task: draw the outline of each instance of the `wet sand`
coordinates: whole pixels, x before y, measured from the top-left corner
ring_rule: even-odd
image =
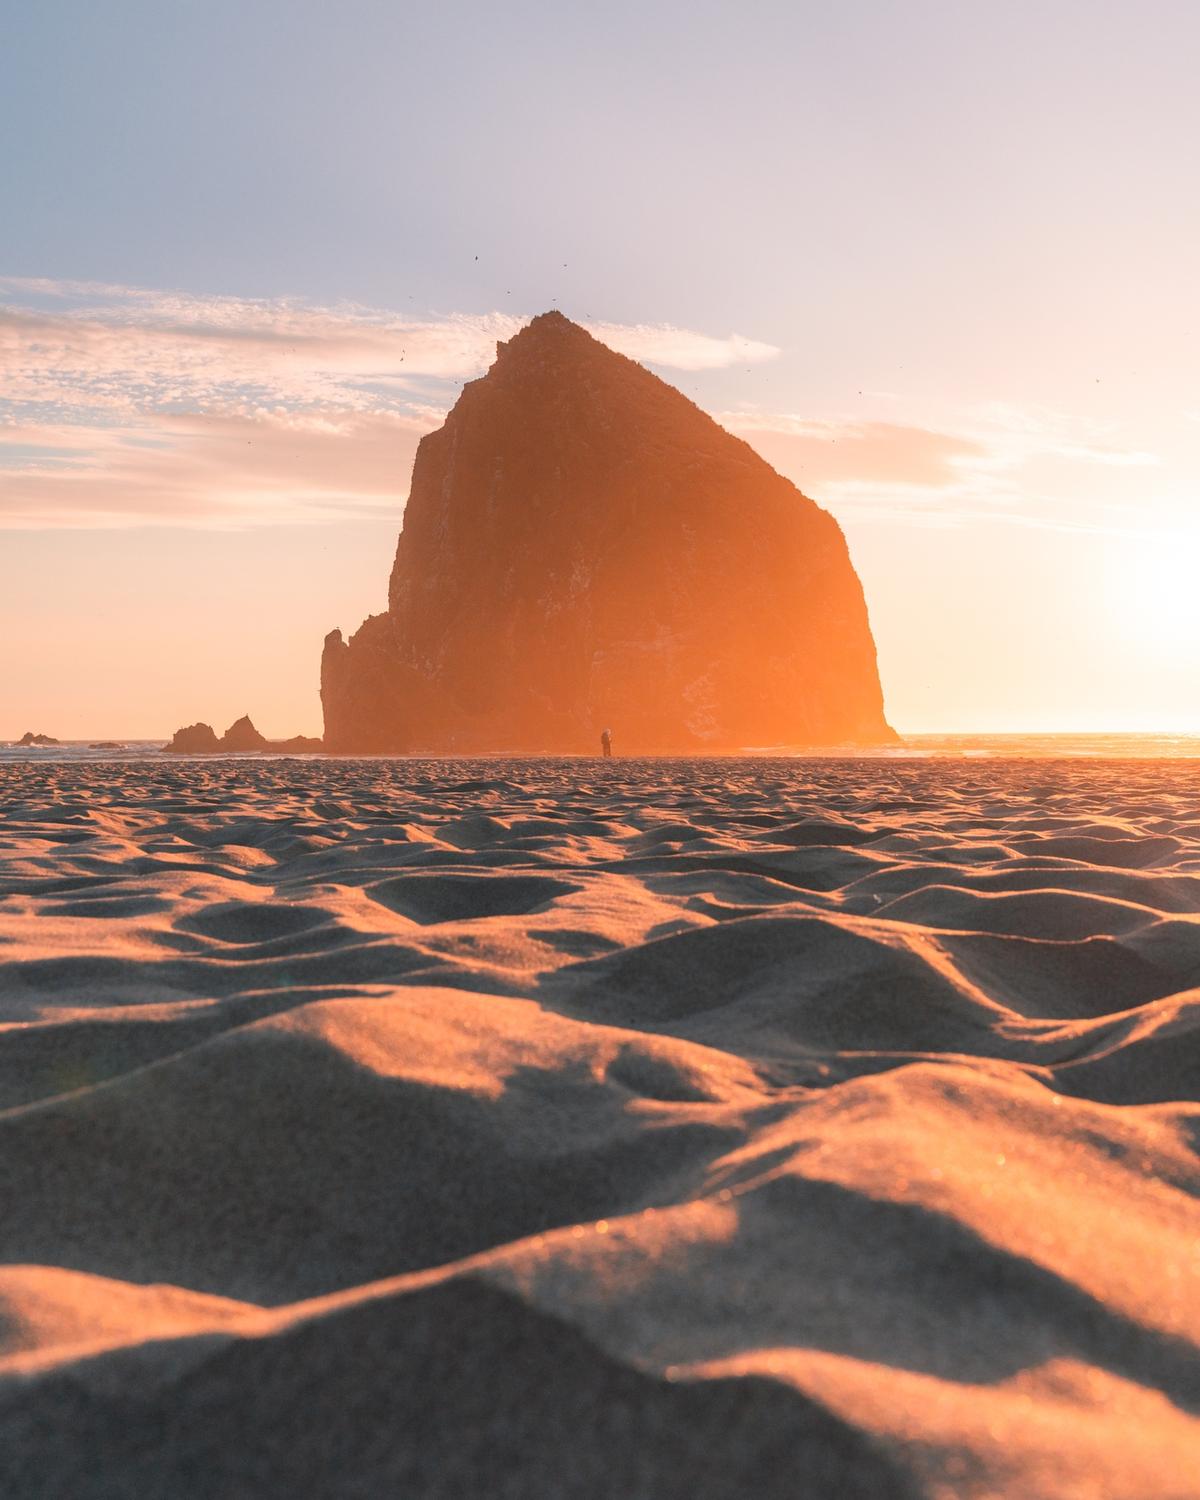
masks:
[[[1081,760],[620,761],[10,761],[0,768],[0,1492],[24,1496],[820,1497],[1184,1498],[1200,1493],[1200,763]]]

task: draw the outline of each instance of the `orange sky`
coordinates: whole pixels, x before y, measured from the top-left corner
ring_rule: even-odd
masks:
[[[422,10],[357,0],[335,24],[310,3],[163,8],[135,0],[118,16],[81,6],[66,29],[44,7],[25,8],[0,53],[0,131],[14,141],[0,287],[0,739],[33,729],[63,736],[163,735],[197,717],[223,727],[247,710],[272,734],[320,730],[317,676],[322,636],[382,607],[415,445],[523,319],[554,304],[679,387],[840,518],[867,591],[889,715],[899,730],[1200,730],[1200,382],[1196,345],[1200,10],[1164,1],[1137,10],[1065,0],[987,8],[930,0],[906,8],[882,3],[608,6],[602,14],[535,1],[512,16],[457,2]]]
[[[398,314],[9,281],[5,394],[21,417],[0,428],[3,612],[0,669],[9,737],[31,728],[64,736],[161,735],[199,716],[221,727],[248,710],[269,733],[320,732],[317,673],[322,635],[382,607],[415,444],[520,318],[499,314],[432,319]],[[997,402],[955,405],[914,394],[838,389],[804,414],[773,409],[766,400],[795,354],[767,340],[654,325],[603,325],[596,330],[679,384],[842,520],[869,599],[889,714],[900,730],[1200,729],[1200,592],[1195,587],[1200,538],[1189,496],[1200,479],[1200,425],[1128,376],[1114,395],[1095,381],[1072,414]]]

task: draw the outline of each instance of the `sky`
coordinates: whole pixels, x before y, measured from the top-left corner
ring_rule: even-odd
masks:
[[[161,737],[198,718],[222,729],[246,711],[267,734],[318,733],[320,642],[382,608],[415,446],[522,320],[555,306],[680,388],[840,519],[867,594],[889,718],[900,731],[1200,730],[1200,90],[1200,7],[1186,3],[739,0],[609,0],[604,4],[269,0],[44,0],[7,11],[0,55],[0,596],[0,736]]]

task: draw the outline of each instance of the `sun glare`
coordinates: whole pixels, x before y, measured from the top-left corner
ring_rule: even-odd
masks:
[[[1200,527],[1137,541],[1128,552],[1122,550],[1118,564],[1121,573],[1115,581],[1114,609],[1123,603],[1124,627],[1129,633],[1176,660],[1200,656]]]

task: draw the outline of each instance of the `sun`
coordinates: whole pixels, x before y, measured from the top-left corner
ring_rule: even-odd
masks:
[[[1131,635],[1177,657],[1200,657],[1200,528],[1167,532],[1153,538],[1138,538],[1121,547],[1113,604],[1121,609],[1123,626]]]

